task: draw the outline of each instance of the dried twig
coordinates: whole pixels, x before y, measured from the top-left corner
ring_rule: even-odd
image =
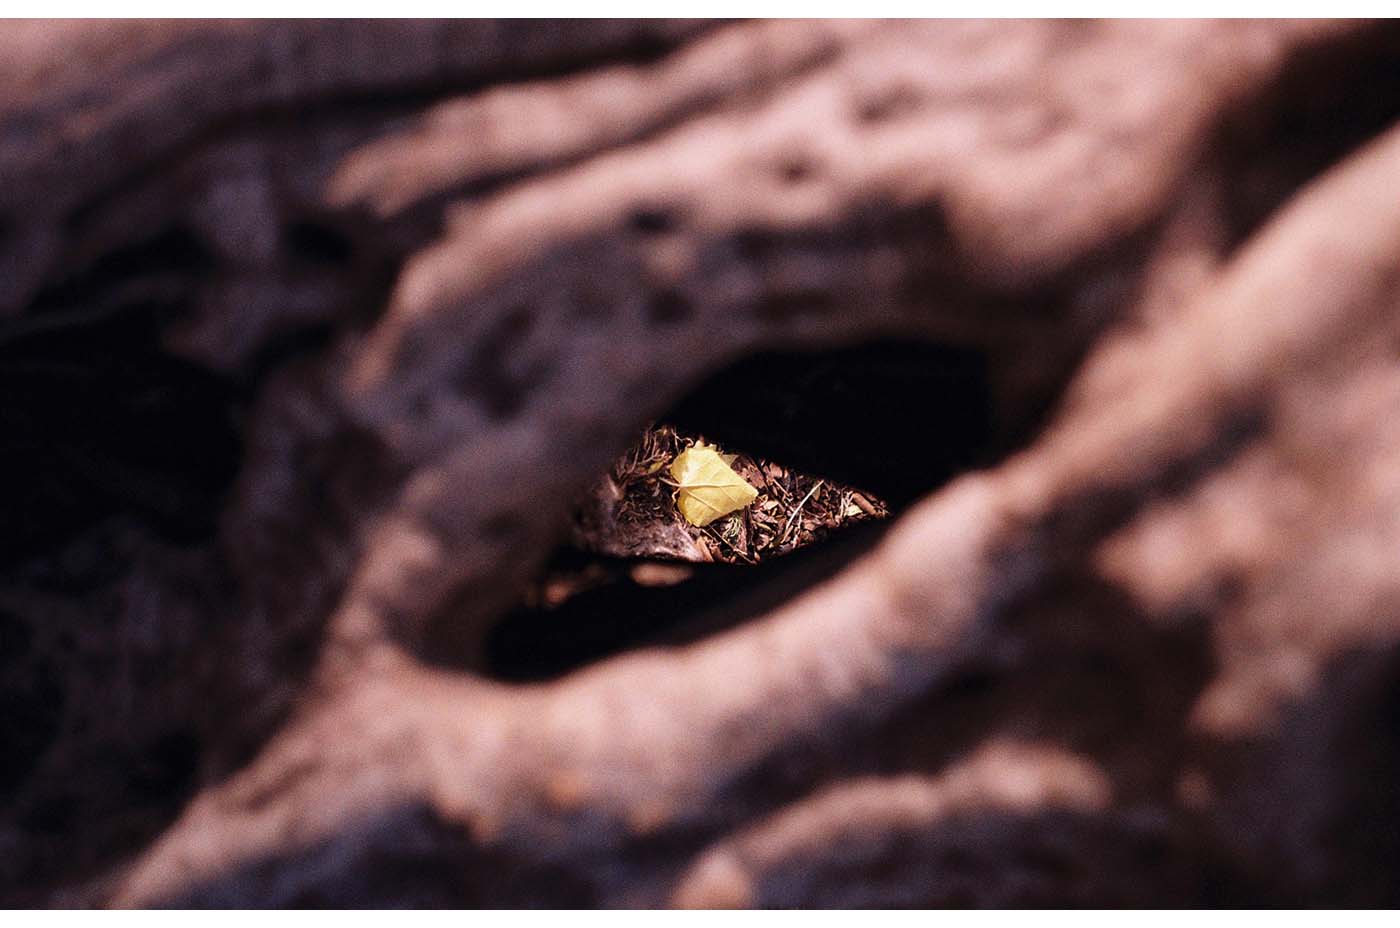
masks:
[[[801,512],[807,502],[822,486],[824,481],[818,480],[791,512],[786,522],[778,544],[781,546],[786,541],[794,520]]]
[[[731,542],[718,533],[717,534],[712,527],[705,529],[705,533],[717,541],[722,543],[732,551],[738,557],[746,563],[756,563],[756,560],[751,557],[741,550]]]

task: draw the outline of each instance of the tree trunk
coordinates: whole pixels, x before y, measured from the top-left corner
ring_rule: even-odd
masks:
[[[1306,22],[191,22],[0,25],[0,425],[6,438],[0,554],[1,901],[17,905],[742,906],[1400,904],[1393,865],[1400,842],[1400,333],[1400,31],[1386,24]],[[900,477],[911,491],[885,533],[764,568],[709,564],[687,585],[619,603],[609,621],[634,629],[683,609],[706,617],[685,634],[639,634],[551,680],[519,685],[493,673],[488,642],[568,535],[572,505],[648,423],[679,408],[747,426],[753,439]],[[849,351],[877,342],[925,346],[902,381],[844,415],[779,423],[720,404],[718,383],[754,385],[774,350],[851,372]]]

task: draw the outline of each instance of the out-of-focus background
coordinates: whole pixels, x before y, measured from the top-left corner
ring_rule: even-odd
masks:
[[[483,21],[13,22],[0,27],[0,900],[11,906],[931,906],[1396,905],[1400,818],[1400,33],[1389,23],[1306,21]],[[696,521],[677,503],[720,487],[722,515]],[[702,479],[682,466],[695,448],[716,449]]]

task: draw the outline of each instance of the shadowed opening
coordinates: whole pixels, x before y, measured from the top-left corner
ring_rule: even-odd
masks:
[[[706,380],[657,421],[730,451],[777,463],[803,475],[861,491],[886,504],[891,517],[964,471],[992,464],[1020,441],[1027,429],[998,415],[987,357],[975,349],[904,341],[880,341],[822,352],[767,352],[746,358]],[[833,574],[876,543],[891,521],[877,517],[861,518],[817,534],[811,544],[749,561],[692,563],[685,560],[614,556],[587,550],[576,541],[555,551],[533,596],[494,626],[486,643],[486,672],[512,681],[545,680],[630,648],[687,643],[761,615]]]

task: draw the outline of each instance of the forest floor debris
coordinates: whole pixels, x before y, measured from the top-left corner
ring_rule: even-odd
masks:
[[[668,469],[677,456],[704,440],[702,436],[683,435],[666,424],[650,426],[635,444],[589,490],[576,510],[572,540],[581,549],[614,557],[750,564],[814,543],[848,523],[889,516],[889,506],[873,494],[809,474],[796,472],[774,461],[749,455],[738,449],[719,448],[734,471],[758,491],[751,504],[701,527],[690,524],[677,507],[675,486]]]

